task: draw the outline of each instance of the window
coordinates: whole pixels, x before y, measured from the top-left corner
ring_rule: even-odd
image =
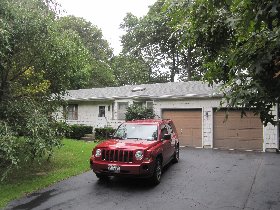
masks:
[[[162,126],[161,127],[161,139],[163,139],[163,136],[166,134],[171,134],[172,137],[173,130],[171,125],[170,124],[166,124]]]
[[[78,105],[76,104],[70,104],[67,106],[66,119],[69,120],[78,120]]]
[[[141,139],[150,140],[157,140],[158,131],[157,126],[158,125],[148,125],[128,123],[123,123],[125,124],[121,124],[119,128],[117,130],[114,135],[114,137],[121,139],[134,139],[143,140]]]
[[[125,118],[125,114],[127,110],[128,106],[128,102],[118,102],[118,119],[120,120],[124,120]]]
[[[115,103],[113,101],[112,106],[112,113],[111,111],[112,115],[112,119],[114,120],[115,119],[114,112]]]
[[[105,117],[105,106],[99,106],[99,112],[98,117]]]
[[[149,109],[153,109],[153,101],[146,101],[146,108]]]
[[[140,107],[143,107],[143,102],[135,101],[134,100],[133,105],[136,105]]]

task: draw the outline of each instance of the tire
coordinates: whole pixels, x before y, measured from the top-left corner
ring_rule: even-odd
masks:
[[[152,174],[151,180],[152,184],[156,185],[160,183],[161,179],[162,171],[162,163],[159,157],[158,159],[157,157],[156,161],[153,176]]]
[[[100,173],[96,173],[97,178],[99,178],[101,180],[107,180],[108,178],[108,176]]]
[[[175,148],[175,152],[173,158],[173,163],[178,163],[179,161],[179,144],[180,143],[176,144]]]

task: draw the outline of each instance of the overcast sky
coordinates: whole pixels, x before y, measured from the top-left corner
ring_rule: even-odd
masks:
[[[62,8],[66,11],[68,15],[72,15],[85,18],[86,20],[91,22],[99,28],[101,29],[104,37],[110,44],[114,50],[114,54],[118,54],[121,50],[120,36],[124,33],[119,27],[124,18],[126,13],[130,12],[138,17],[142,17],[148,12],[149,6],[156,2],[156,0],[56,0],[61,4]]]

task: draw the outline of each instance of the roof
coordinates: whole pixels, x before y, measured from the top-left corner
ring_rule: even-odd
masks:
[[[131,85],[116,87],[95,88],[89,89],[69,90],[67,94],[64,97],[65,100],[70,101],[97,101],[104,100],[127,99],[152,99],[150,100],[159,99],[173,99],[196,98],[203,98],[222,97],[218,92],[218,85],[214,83],[213,87],[208,84],[201,81],[189,81],[187,82],[177,82],[161,83],[151,84]]]

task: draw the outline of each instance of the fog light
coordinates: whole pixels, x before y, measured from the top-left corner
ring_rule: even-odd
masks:
[[[143,165],[143,169],[147,171],[148,169],[149,171],[149,169],[148,165]]]

